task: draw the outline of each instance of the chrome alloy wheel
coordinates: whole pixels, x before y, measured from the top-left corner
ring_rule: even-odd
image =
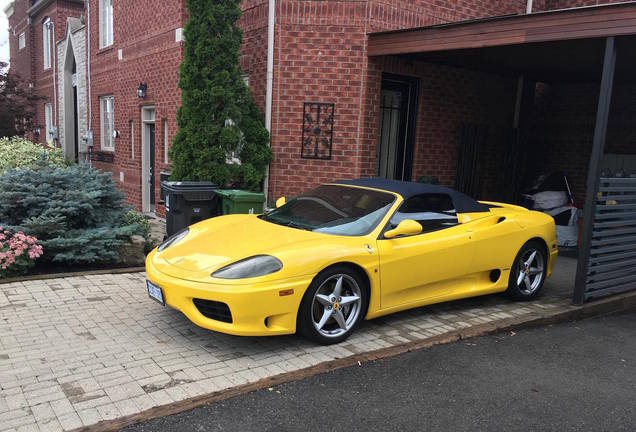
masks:
[[[355,279],[345,274],[336,274],[325,280],[318,289],[315,294],[312,303],[311,312],[313,324],[315,328],[322,336],[335,338],[346,333],[354,326],[357,321],[361,311],[361,289]]]
[[[540,288],[545,269],[544,266],[544,259],[543,254],[536,249],[530,248],[519,258],[518,267],[519,273],[517,277],[517,285],[520,291],[521,292],[526,295],[531,295]]]

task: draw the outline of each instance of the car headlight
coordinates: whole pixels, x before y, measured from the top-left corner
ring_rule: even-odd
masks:
[[[276,272],[282,269],[282,263],[275,257],[267,255],[259,255],[247,258],[228,265],[218,270],[211,274],[212,277],[224,279],[238,279],[262,276]]]
[[[179,231],[168,238],[158,246],[157,251],[160,252],[164,250],[170,246],[177,243],[185,237],[186,237],[189,232],[189,228],[185,228],[185,229]]]

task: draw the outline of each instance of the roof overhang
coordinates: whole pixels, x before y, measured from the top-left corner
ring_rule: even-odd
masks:
[[[15,2],[11,1],[3,8],[3,11],[7,17],[8,18],[12,16],[14,12],[14,3]]]
[[[460,22],[406,30],[373,33],[369,35],[368,56],[389,55],[461,49],[490,47],[506,45],[604,37],[636,34],[636,0],[623,3],[585,7],[519,15],[511,15],[486,19]]]
[[[55,2],[58,0],[40,0],[32,6],[27,10],[27,12],[29,16],[33,16],[35,15],[50,4]],[[85,0],[65,0],[70,3],[83,4]]]
[[[482,71],[495,74],[514,77],[522,74],[533,80],[545,82],[567,81],[572,82],[599,82],[606,37],[617,36],[618,61],[616,72],[618,80],[636,81],[636,56],[629,54],[636,51],[636,0],[624,3],[553,11],[532,14],[507,16],[406,30],[375,33],[369,35],[368,56],[392,55],[411,61],[420,61]]]

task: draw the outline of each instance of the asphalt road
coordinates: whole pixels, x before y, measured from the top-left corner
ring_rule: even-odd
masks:
[[[304,380],[249,394],[173,416],[155,420],[126,429],[130,431],[416,431],[423,430],[448,431],[636,431],[636,309],[623,314],[457,342],[332,372]]]

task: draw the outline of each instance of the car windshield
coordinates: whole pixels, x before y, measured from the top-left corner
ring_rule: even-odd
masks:
[[[355,236],[367,234],[373,230],[387,213],[395,199],[392,194],[360,188],[334,185],[325,185],[312,190],[293,199],[284,205],[261,216],[263,220],[273,223],[316,232],[336,235]]]

